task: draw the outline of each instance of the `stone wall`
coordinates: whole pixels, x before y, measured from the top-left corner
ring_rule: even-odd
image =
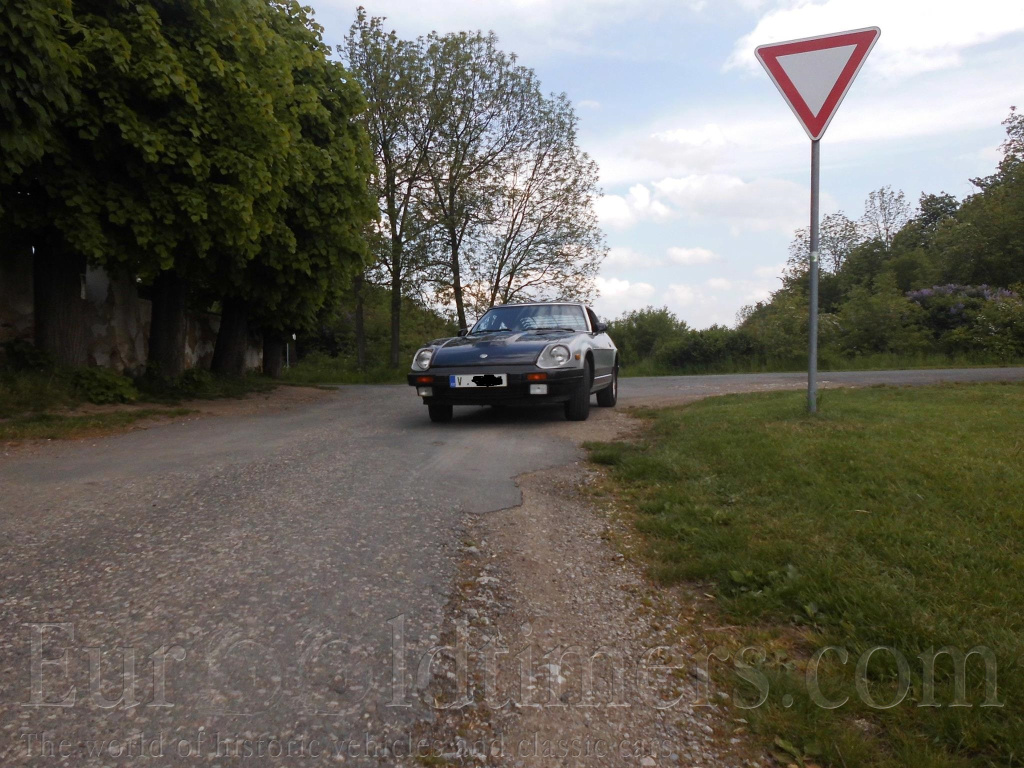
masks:
[[[147,358],[151,308],[151,301],[139,297],[137,281],[129,277],[112,278],[102,269],[89,268],[86,273],[85,292],[90,339],[87,359],[90,365],[112,368],[120,372],[136,373],[143,369]],[[0,344],[15,339],[31,340],[33,332],[32,277],[31,255],[19,258],[6,255],[0,261]],[[221,316],[213,313],[193,313],[188,318],[186,349],[186,367],[210,367]],[[247,368],[258,369],[262,366],[262,347],[259,339],[253,339],[247,352]]]
[[[0,259],[0,344],[16,339],[30,340],[33,334],[32,271],[31,255],[4,254]]]

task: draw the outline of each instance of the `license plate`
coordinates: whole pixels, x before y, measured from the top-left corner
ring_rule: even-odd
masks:
[[[466,375],[450,375],[449,380],[449,384],[450,388],[486,388],[507,387],[507,374],[468,374]]]

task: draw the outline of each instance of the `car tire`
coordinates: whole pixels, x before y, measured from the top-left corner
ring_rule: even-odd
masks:
[[[618,382],[618,367],[613,368],[612,378],[612,382],[605,388],[597,392],[597,404],[601,407],[613,407],[617,404]]]
[[[438,423],[447,423],[453,420],[453,406],[449,404],[437,403],[432,403],[428,405],[428,411],[431,422]]]
[[[568,400],[565,404],[565,416],[568,421],[584,421],[589,417],[591,395],[592,375],[589,360],[584,363],[583,376]]]

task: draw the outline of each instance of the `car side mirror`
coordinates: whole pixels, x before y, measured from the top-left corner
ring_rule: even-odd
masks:
[[[462,328],[458,330],[458,334],[456,334],[460,337],[464,337],[468,335],[468,329],[464,328]]]
[[[603,322],[599,322],[594,326],[595,333],[603,333],[607,332],[608,328],[608,324]]]

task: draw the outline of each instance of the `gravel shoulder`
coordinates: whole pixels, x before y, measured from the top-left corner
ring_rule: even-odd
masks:
[[[646,579],[643,564],[631,556],[633,534],[629,523],[618,514],[613,500],[599,494],[599,471],[578,460],[566,466],[521,475],[517,481],[524,498],[521,505],[465,521],[464,557],[448,612],[452,625],[460,627],[446,639],[455,648],[461,641],[470,652],[465,682],[452,664],[443,678],[439,700],[456,701],[460,686],[467,685],[469,705],[437,722],[440,737],[450,742],[459,733],[451,759],[510,766],[759,766],[769,760],[743,738],[747,726],[741,711],[731,707],[728,695],[713,690],[705,673],[713,637],[705,634],[715,610],[711,598],[693,589],[663,590]],[[639,423],[624,412],[599,411],[588,439],[630,439]]]

